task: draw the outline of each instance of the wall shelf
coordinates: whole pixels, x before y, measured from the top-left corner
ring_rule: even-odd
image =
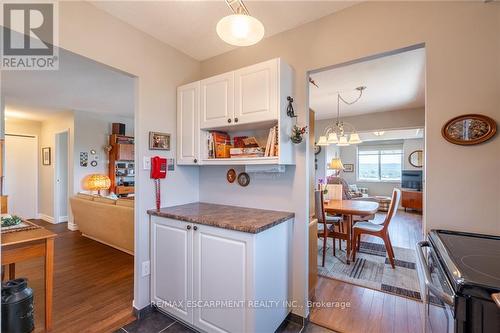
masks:
[[[203,165],[262,165],[275,164],[279,164],[279,159],[276,155],[272,157],[262,157],[240,158],[223,158],[203,159],[202,162]]]

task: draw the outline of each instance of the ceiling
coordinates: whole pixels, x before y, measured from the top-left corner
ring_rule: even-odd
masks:
[[[359,86],[367,86],[361,99],[356,103],[349,106],[341,103],[341,116],[353,116],[370,113],[419,108],[425,106],[425,49],[422,48],[408,51],[375,59],[335,68],[312,74],[311,77],[319,87],[318,89],[310,83],[310,106],[315,112],[316,119],[325,119],[337,117],[337,95],[338,91],[348,102],[353,100],[359,95],[355,88]]]
[[[359,135],[363,142],[371,141],[394,140],[418,139],[424,138],[424,132],[423,128],[416,128],[412,129],[390,130],[384,131],[382,135],[378,136],[373,133],[375,132],[360,132]]]
[[[21,118],[41,121],[51,114],[65,110],[78,110],[133,117],[134,113],[134,96],[135,92],[134,79],[120,72],[88,59],[63,50],[59,50],[59,70],[35,71],[2,71],[2,93],[5,97],[6,105],[6,117]]]
[[[223,17],[232,13],[224,1],[93,1],[92,4],[140,30],[172,46],[197,60],[201,61],[237,48],[222,41],[216,33],[216,24]],[[293,28],[353,5],[358,2],[350,1],[245,1],[245,4],[251,15],[259,19],[265,27],[265,38]]]

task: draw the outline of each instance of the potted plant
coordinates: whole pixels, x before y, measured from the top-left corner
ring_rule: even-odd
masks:
[[[292,142],[295,144],[299,144],[302,142],[304,134],[306,133],[307,126],[302,127],[295,125],[294,125],[292,129],[292,133],[290,137]]]

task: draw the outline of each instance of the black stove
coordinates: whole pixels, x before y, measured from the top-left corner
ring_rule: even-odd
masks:
[[[428,241],[418,243],[417,248],[419,274],[422,281],[427,323],[426,331],[438,333],[445,332],[500,332],[500,237],[494,236],[443,230],[432,230],[429,234]],[[423,252],[426,247],[427,253]]]

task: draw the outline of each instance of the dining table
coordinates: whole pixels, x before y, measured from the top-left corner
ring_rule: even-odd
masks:
[[[324,209],[326,213],[333,215],[343,215],[347,224],[347,238],[346,259],[346,263],[350,264],[351,259],[353,239],[352,240],[353,217],[374,215],[378,211],[379,203],[370,201],[364,201],[359,199],[357,200],[324,200]]]

